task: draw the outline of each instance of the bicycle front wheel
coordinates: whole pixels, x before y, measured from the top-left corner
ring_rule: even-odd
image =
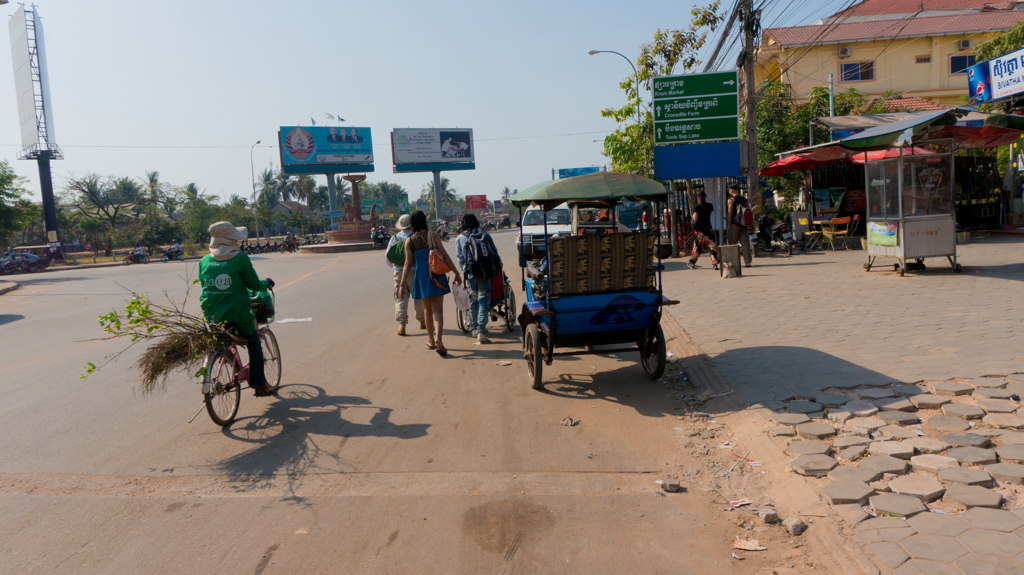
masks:
[[[209,379],[208,391],[204,394],[204,398],[208,413],[213,421],[220,426],[228,426],[235,420],[240,402],[241,385],[237,382],[233,355],[225,349],[213,355],[207,366]]]
[[[263,348],[265,372],[268,386],[272,388],[277,388],[280,384],[282,372],[282,367],[279,347],[276,338],[269,328],[263,328],[261,331],[261,339]]]

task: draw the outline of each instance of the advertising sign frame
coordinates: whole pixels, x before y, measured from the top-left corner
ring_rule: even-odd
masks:
[[[469,195],[465,196],[466,210],[472,210],[477,209],[482,210],[486,210],[487,206],[487,196],[482,194],[477,195]]]
[[[282,172],[289,175],[310,174],[323,174],[365,172],[373,172],[373,155],[372,132],[370,127],[292,126],[281,126],[278,133],[278,142]],[[346,141],[339,138],[341,129],[352,133],[344,138],[357,138],[359,141]]]
[[[421,167],[431,165],[450,166],[464,164],[475,164],[475,145],[472,128],[394,128],[391,133],[392,160],[396,168],[403,166],[416,166]],[[439,169],[461,169],[452,167],[445,167]],[[432,171],[437,168],[419,170],[422,171]]]

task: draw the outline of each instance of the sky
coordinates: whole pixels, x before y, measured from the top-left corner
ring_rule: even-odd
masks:
[[[277,128],[284,125],[334,125],[324,113],[344,117],[344,126],[372,129],[376,167],[367,180],[396,182],[416,198],[432,174],[393,174],[389,135],[393,128],[469,127],[474,129],[476,170],[444,172],[458,192],[498,198],[503,187],[521,189],[551,178],[551,169],[610,164],[601,153],[603,139],[616,125],[599,114],[602,109],[625,104],[618,83],[632,73],[628,62],[613,54],[588,55],[589,49],[618,51],[635,61],[641,43],[650,42],[656,29],[688,27],[692,2],[650,1],[443,2],[310,0],[299,3],[229,0],[194,3],[110,0],[102,3],[75,0],[37,0],[44,27],[56,140],[66,159],[52,162],[55,190],[60,191],[69,177],[91,174],[142,179],[148,171],[158,170],[162,181],[179,186],[193,181],[207,193],[222,197],[252,194],[250,147],[256,172],[278,165]],[[17,160],[20,135],[9,41],[0,43],[0,158],[10,162],[35,200],[40,199],[36,162]],[[836,0],[795,1],[816,6],[793,10],[793,0],[766,0],[765,26],[778,19],[787,24],[807,23],[840,7]],[[6,23],[18,5],[0,5]]]

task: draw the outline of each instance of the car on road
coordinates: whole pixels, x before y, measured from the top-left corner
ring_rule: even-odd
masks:
[[[4,274],[27,273],[34,273],[39,272],[47,267],[48,261],[33,254],[27,253],[14,253],[5,258],[0,261],[0,273]]]
[[[523,214],[521,233],[517,235],[516,242],[520,257],[520,265],[525,267],[525,262],[540,259],[544,256],[545,242],[545,219],[544,210],[540,207],[530,207]],[[572,233],[571,213],[568,204],[561,204],[547,212],[547,233],[548,237],[556,234],[565,235]]]

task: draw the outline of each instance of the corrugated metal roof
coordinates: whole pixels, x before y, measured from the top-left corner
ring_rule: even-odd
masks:
[[[902,38],[909,37],[972,33],[1006,30],[1024,18],[1024,11],[993,11],[950,16],[872,21],[839,24],[832,26],[822,25],[799,26],[764,30],[764,35],[775,43],[784,46],[798,46],[812,44],[825,44],[848,43],[861,41],[884,40],[895,37]]]

